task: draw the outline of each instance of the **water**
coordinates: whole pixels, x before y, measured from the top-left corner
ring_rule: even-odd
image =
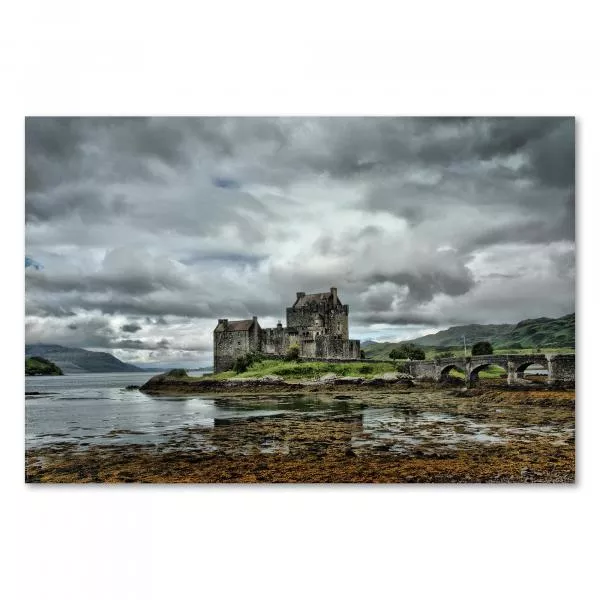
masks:
[[[154,444],[163,443],[184,428],[197,427],[213,428],[215,417],[225,416],[235,417],[239,411],[218,408],[213,397],[150,397],[136,390],[125,390],[126,386],[144,384],[153,374],[144,373],[104,373],[71,375],[26,377],[26,437],[26,447],[31,448],[63,442],[77,443],[82,446],[110,444]],[[252,410],[243,413],[248,416],[264,416],[278,411]],[[192,371],[188,371],[191,376],[197,375]]]
[[[261,453],[288,453],[320,444],[341,443],[359,453],[366,451],[382,451],[408,455],[419,449],[449,449],[472,444],[502,444],[511,439],[542,435],[555,437],[558,444],[563,437],[574,435],[574,428],[549,423],[543,432],[539,429],[540,414],[534,409],[521,407],[501,409],[481,407],[474,413],[465,410],[460,401],[443,391],[419,391],[383,396],[379,394],[327,396],[321,395],[229,397],[205,395],[188,397],[148,396],[136,390],[124,390],[127,385],[141,385],[153,375],[144,373],[70,375],[61,377],[26,377],[26,448],[30,449],[66,443],[85,448],[92,446],[138,444],[182,448],[230,454]]]

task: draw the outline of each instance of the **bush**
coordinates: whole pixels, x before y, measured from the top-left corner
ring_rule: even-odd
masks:
[[[441,351],[443,352],[438,352],[436,355],[437,358],[449,358],[453,357],[453,352],[451,351]]]
[[[249,360],[247,355],[237,357],[234,361],[232,369],[238,374],[245,372],[249,366]]]
[[[471,352],[473,356],[480,355],[488,355],[493,354],[493,348],[492,344],[488,341],[481,341],[476,343],[472,346],[472,350]]]
[[[362,359],[366,358],[366,355],[364,350],[361,350],[360,353],[360,358]]]
[[[285,357],[286,362],[287,361],[298,361],[300,354],[300,348],[298,344],[291,344],[286,352]]]
[[[373,367],[370,365],[361,365],[358,370],[360,374],[369,374],[373,372]]]
[[[172,377],[187,377],[188,375],[186,370],[184,369],[171,369],[167,374],[167,376]]]

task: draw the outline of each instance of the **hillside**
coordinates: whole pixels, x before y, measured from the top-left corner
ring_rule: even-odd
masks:
[[[573,313],[556,319],[544,318],[525,320],[515,324],[504,324],[482,325],[476,324],[452,327],[444,331],[403,342],[369,344],[365,350],[366,358],[382,359],[387,357],[390,351],[404,343],[412,343],[431,348],[439,348],[462,347],[464,334],[468,350],[477,341],[490,341],[496,350],[507,349],[530,348],[542,347],[547,348],[575,348],[575,314]]]
[[[62,370],[54,363],[42,357],[36,356],[25,358],[25,375],[54,375],[58,376],[63,375]]]
[[[79,348],[72,348],[51,344],[30,344],[25,347],[25,357],[41,357],[49,360],[56,364],[65,374],[116,372],[143,372],[143,369],[121,361],[109,353],[89,351]]]

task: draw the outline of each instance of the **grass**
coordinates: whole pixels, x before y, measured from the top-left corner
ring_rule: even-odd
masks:
[[[384,362],[378,363],[355,362],[341,363],[315,362],[300,362],[267,359],[253,364],[245,373],[237,374],[233,371],[227,371],[209,376],[211,380],[218,380],[236,378],[262,377],[268,375],[282,376],[286,381],[317,378],[328,373],[333,373],[339,376],[350,376],[368,378],[396,370],[393,364]]]

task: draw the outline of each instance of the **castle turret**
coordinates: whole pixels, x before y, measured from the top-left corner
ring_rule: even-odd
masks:
[[[337,289],[336,287],[331,287],[330,289],[332,297],[333,306],[336,307],[338,302]]]

